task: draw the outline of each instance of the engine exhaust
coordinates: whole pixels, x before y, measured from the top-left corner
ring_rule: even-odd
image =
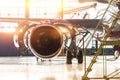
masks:
[[[37,25],[32,29],[30,34],[29,37],[28,42],[28,46],[34,55],[41,58],[48,58],[46,59],[51,58],[57,56],[61,51],[63,44],[63,37],[59,29],[52,25],[39,25],[41,24]]]

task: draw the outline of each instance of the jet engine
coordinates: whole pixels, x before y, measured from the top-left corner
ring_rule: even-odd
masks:
[[[33,28],[29,36],[28,43],[28,45],[30,49],[33,53],[35,55],[38,57],[45,58],[49,58],[53,57],[57,55],[61,52],[61,50],[63,43],[63,38],[61,33],[55,26],[51,25],[35,25],[37,26]]]
[[[24,51],[29,49],[37,58],[49,59],[54,57],[60,54],[61,51],[63,47],[64,41],[64,37],[62,31],[66,27],[67,29],[69,24],[64,24],[64,23],[59,21],[58,23],[58,21],[50,22],[51,21],[45,22],[43,23],[42,21],[38,22],[30,22],[32,21],[26,22],[26,21],[21,24],[20,24],[16,30],[14,37],[14,43],[16,47],[20,48],[22,47]]]

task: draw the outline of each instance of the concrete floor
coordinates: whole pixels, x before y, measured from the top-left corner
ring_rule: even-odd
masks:
[[[84,63],[82,64],[77,64],[77,60],[75,59],[72,60],[73,64],[69,65],[66,64],[66,61],[65,57],[58,57],[50,61],[40,62],[42,61],[37,62],[35,57],[0,57],[0,80],[81,80],[84,73]],[[117,73],[118,74],[114,77],[119,77],[116,79],[109,79],[112,80],[120,80],[120,59],[119,59],[115,61],[107,61],[107,67],[105,75],[106,74],[112,76],[113,76]],[[103,76],[103,57],[101,56],[99,56],[97,60],[97,63],[93,66],[92,70],[93,69],[88,76],[88,77],[97,78],[95,77],[99,78]],[[90,56],[85,57],[87,58],[86,65],[88,66],[90,62],[92,57]],[[110,74],[115,71],[115,70],[117,71],[113,74]],[[111,56],[106,57],[109,58],[113,56]],[[90,79],[93,80],[97,80],[95,79]],[[101,80],[105,80],[103,79],[98,79]]]

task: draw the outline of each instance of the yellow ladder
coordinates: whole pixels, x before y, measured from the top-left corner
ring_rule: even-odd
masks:
[[[111,42],[109,42],[107,43],[107,41],[106,41],[110,34],[110,33],[115,26],[114,26],[117,22],[120,16],[120,9],[117,13],[117,14],[111,25],[108,30],[108,31],[103,38],[103,40],[102,40],[100,45],[93,58],[91,61],[91,62],[85,72],[83,76],[82,75],[82,80],[89,80],[91,79],[86,76],[90,73],[89,72],[93,71],[92,70],[92,67],[94,63],[95,63],[97,58],[100,53],[101,50],[103,46],[107,44],[107,45],[110,43],[111,44]],[[114,43],[115,42],[112,42],[113,45]],[[115,43],[115,44],[116,44],[117,43]]]

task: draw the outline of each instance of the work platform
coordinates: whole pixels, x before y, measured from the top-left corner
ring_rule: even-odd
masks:
[[[66,57],[58,57],[54,59],[50,60],[52,61],[47,61],[41,62],[41,59],[38,63],[36,60],[36,57],[32,56],[33,57],[24,57],[20,56],[22,57],[0,57],[0,80],[82,80],[82,77],[84,73],[84,66],[83,64],[79,64],[77,63],[77,59],[73,59],[73,64],[66,64]],[[103,65],[102,67],[103,61],[103,56],[98,56],[97,61],[97,63],[93,66],[92,71],[88,76],[92,79],[90,80],[96,80],[91,78],[94,78],[94,76],[100,78],[103,73]],[[114,61],[107,61],[108,64],[107,65],[108,70],[106,71],[110,74],[107,74],[112,77],[112,76],[116,74],[112,72],[115,71],[119,74],[117,74],[116,77],[120,77],[120,57],[118,60]],[[87,66],[88,66],[93,56],[86,56],[86,60]],[[107,59],[114,57],[112,56],[107,56],[106,55]],[[118,79],[109,79],[112,80],[119,80],[120,78]],[[105,80],[103,79],[98,79],[101,80]]]

